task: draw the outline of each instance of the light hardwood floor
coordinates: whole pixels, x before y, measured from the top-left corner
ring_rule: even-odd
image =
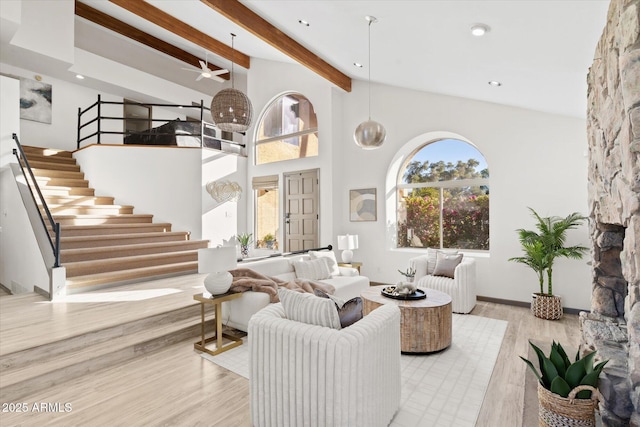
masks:
[[[5,426],[197,426],[250,426],[248,380],[203,359],[193,349],[194,337],[114,367],[92,372],[64,383],[36,391],[14,403],[27,402],[28,413],[14,413],[0,412],[0,425]],[[561,341],[569,346],[577,346],[579,342],[578,316],[566,315],[559,321],[546,321],[534,318],[526,308],[509,306],[480,301],[471,314],[505,320],[509,323],[478,421],[477,426],[521,426],[525,375],[525,365],[517,356],[527,354],[528,339]],[[133,304],[134,310],[125,308],[132,305],[121,302],[94,304],[85,310],[80,303],[46,303],[41,300],[29,303],[40,316],[28,326],[8,327],[6,322],[13,322],[2,312],[0,327],[7,338],[17,331],[27,335],[33,329],[41,337],[45,334],[62,335],[65,328],[69,334],[75,328],[98,327],[99,323],[110,324],[114,321],[107,318],[107,305],[117,307],[110,317],[132,317],[132,311],[155,310]],[[191,298],[190,293],[201,292],[202,275],[193,275],[190,282],[183,279],[167,279],[161,284],[176,287],[178,281],[187,297],[176,294],[176,298]],[[33,403],[60,404],[61,412],[33,412]],[[166,305],[170,295],[155,298],[160,305]],[[64,314],[74,314],[68,319],[52,322],[45,313],[58,319],[65,319]],[[0,345],[3,353],[9,343],[2,339]],[[71,412],[64,412],[64,403],[71,404]],[[145,287],[150,290],[155,284],[149,283]]]

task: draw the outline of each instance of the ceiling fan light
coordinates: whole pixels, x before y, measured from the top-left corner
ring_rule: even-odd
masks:
[[[472,35],[478,37],[484,36],[486,33],[490,31],[490,29],[487,25],[483,24],[476,24],[472,26],[470,30]]]

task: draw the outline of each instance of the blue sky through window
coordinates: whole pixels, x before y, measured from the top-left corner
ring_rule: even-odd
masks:
[[[425,146],[417,152],[411,160],[423,162],[428,159],[431,162],[436,162],[441,160],[455,164],[460,160],[464,162],[472,158],[476,160],[480,163],[476,170],[480,171],[488,167],[484,156],[474,147],[470,144],[459,140],[451,139],[444,139],[432,143]]]

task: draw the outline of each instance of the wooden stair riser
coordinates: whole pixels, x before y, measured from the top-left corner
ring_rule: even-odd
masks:
[[[162,232],[160,233],[143,233],[116,235],[114,236],[109,235],[77,237],[62,237],[61,242],[61,250],[74,249],[91,248],[113,246],[127,245],[149,243],[174,242],[189,241],[189,233],[183,232]]]
[[[167,223],[140,223],[138,224],[109,224],[87,225],[69,225],[61,226],[61,233],[62,237],[94,236],[105,235],[118,235],[127,233],[138,234],[150,232],[156,233],[159,232],[171,232],[171,224]]]
[[[48,205],[50,212],[54,215],[108,215],[133,214],[133,206],[107,205],[83,206],[70,206]]]
[[[153,216],[151,215],[138,214],[116,215],[57,215],[53,214],[55,222],[59,222],[61,226],[68,225],[88,225],[111,224],[126,224],[151,223]]]
[[[82,179],[62,178],[47,178],[40,176],[36,176],[36,180],[41,189],[48,187],[65,187],[84,188],[88,188],[89,184],[87,180]]]
[[[135,256],[155,254],[164,254],[190,250],[195,250],[208,247],[207,241],[183,241],[181,242],[173,242],[146,244],[139,244],[119,246],[100,247],[96,248],[70,249],[61,251],[61,260],[63,264],[71,262],[75,262],[115,258]]]
[[[36,168],[32,168],[35,177],[41,177],[66,179],[85,180],[84,172],[66,171],[46,169]]]
[[[51,196],[94,196],[96,191],[92,188],[88,188],[60,187],[42,186],[40,188],[43,195],[45,199]]]
[[[8,355],[3,357],[3,386],[0,392],[0,401],[17,401],[37,390],[43,390],[57,384],[64,383],[97,370],[118,366],[132,359],[156,352],[169,345],[189,339],[195,340],[200,331],[200,320],[199,307],[194,305],[158,315],[112,327]],[[205,325],[209,330],[214,328],[214,319],[208,319]]]
[[[189,262],[173,264],[168,264],[121,271],[108,272],[67,278],[66,285],[67,292],[73,293],[82,291],[103,285],[125,284],[134,282],[137,283],[143,280],[148,280],[175,275],[197,273],[198,269],[198,260]]]
[[[46,204],[61,205],[68,204],[72,206],[84,206],[107,205],[114,205],[114,197],[100,196],[45,196]]]
[[[127,257],[106,259],[102,260],[88,261],[65,263],[66,273],[68,278],[92,274],[140,268],[153,266],[183,263],[197,261],[197,251],[187,251],[164,254],[158,254]]]
[[[75,164],[75,160],[73,163],[67,162],[61,163],[36,160],[32,160],[31,158],[27,158],[32,169],[38,168],[42,169],[55,170],[66,171],[81,172],[81,169],[79,165]]]
[[[22,147],[25,154],[29,157],[34,155],[43,157],[60,159],[63,158],[73,158],[72,152],[69,151],[35,146],[23,145]]]

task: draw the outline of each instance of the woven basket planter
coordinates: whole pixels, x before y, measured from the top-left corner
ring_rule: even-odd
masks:
[[[571,391],[568,398],[564,398],[546,389],[540,384],[538,384],[539,414],[539,427],[596,427],[595,411],[598,406],[599,393],[598,390],[591,386],[585,385],[578,386]],[[583,390],[592,390],[592,397],[589,399],[576,399],[574,395]]]
[[[536,317],[548,320],[557,320],[561,318],[563,314],[561,299],[559,296],[534,293],[532,295],[531,312]]]

